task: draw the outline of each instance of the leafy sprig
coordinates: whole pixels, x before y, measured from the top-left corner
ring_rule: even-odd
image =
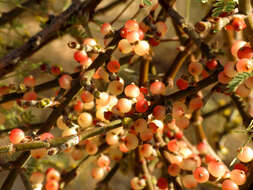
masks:
[[[227,86],[228,90],[227,88],[227,92],[232,92],[236,90],[238,86],[248,78],[252,76],[253,76],[253,71],[252,73],[242,72],[244,73],[240,73],[235,76],[229,83]]]
[[[221,15],[223,13],[227,13],[231,12],[236,8],[237,2],[238,1],[232,0],[216,0],[214,4],[213,5],[214,9],[212,11],[212,15],[213,17],[217,17]]]

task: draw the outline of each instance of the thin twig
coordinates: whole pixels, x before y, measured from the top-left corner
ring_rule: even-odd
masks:
[[[135,0],[131,0],[124,8],[111,22],[110,24],[112,25],[113,24],[118,20],[121,16],[131,5],[134,1]]]

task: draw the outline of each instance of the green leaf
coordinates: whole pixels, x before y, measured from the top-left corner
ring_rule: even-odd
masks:
[[[242,72],[244,73],[240,73],[235,76],[229,83],[227,86],[228,90],[226,91],[231,92],[232,92],[236,90],[238,86],[248,78],[252,76],[253,76],[253,71],[252,73]]]
[[[225,12],[232,12],[236,7],[237,1],[235,0],[217,0],[213,3],[213,7],[214,7],[212,11],[213,12],[212,15],[214,17],[216,17]]]
[[[146,5],[151,6],[152,4],[153,3],[149,0],[145,0],[142,2]]]

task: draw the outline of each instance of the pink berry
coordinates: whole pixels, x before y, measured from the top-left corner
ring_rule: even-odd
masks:
[[[191,189],[192,189],[196,188],[198,183],[197,182],[193,175],[186,175],[182,177],[182,180],[184,187]]]
[[[203,167],[199,167],[197,168],[196,168],[194,172],[194,176],[198,183],[204,183],[208,181],[209,177],[209,173],[207,169]]]
[[[240,151],[239,149],[239,155],[238,153],[237,157],[241,162],[247,163],[253,160],[253,152],[252,148],[248,146],[244,146]]]
[[[149,54],[150,47],[148,42],[144,40],[142,40],[138,42],[137,45],[134,46],[134,51],[137,55],[142,56]]]
[[[147,158],[151,156],[153,152],[153,148],[151,144],[143,144],[142,146],[141,144],[140,150],[140,154]]]
[[[154,95],[159,95],[164,93],[165,91],[165,86],[163,82],[159,81],[157,81],[153,82],[150,86],[150,92]]]
[[[224,74],[229,77],[232,78],[236,75],[235,64],[234,62],[227,62],[224,67]]]
[[[95,39],[91,38],[87,38],[83,40],[83,45],[87,45],[92,47],[97,45],[97,43]]]
[[[223,71],[219,73],[218,76],[218,81],[223,84],[228,84],[230,82],[231,78],[227,76],[224,72],[225,71]]]
[[[202,73],[203,69],[203,67],[201,63],[195,62],[193,62],[189,64],[188,68],[188,72],[193,75],[200,75]]]
[[[156,23],[157,30],[161,35],[161,37],[164,37],[168,29],[167,28],[166,24],[163,22],[160,21]]]
[[[196,110],[200,109],[203,105],[203,102],[201,98],[200,97],[196,97],[194,98],[193,98],[190,100],[189,107],[191,110]]]
[[[104,23],[101,27],[101,32],[103,36],[104,34],[104,36],[108,34],[112,31],[112,27],[110,23]]]
[[[222,190],[239,190],[239,188],[236,183],[231,180],[227,179],[222,183]]]
[[[81,95],[81,98],[83,102],[87,103],[93,101],[94,97],[93,94],[92,94],[88,91],[83,91]]]
[[[107,156],[103,154],[98,158],[97,163],[98,166],[103,168],[104,167],[109,167],[110,163],[110,158]]]
[[[168,171],[169,175],[170,175],[174,177],[178,176],[180,172],[180,166],[176,164],[170,164],[168,167]]]
[[[104,168],[96,167],[92,169],[92,177],[96,180],[100,180],[104,177],[105,173],[105,169]]]
[[[139,25],[137,21],[135,20],[128,20],[125,24],[125,28],[130,31],[137,31],[139,29]]]
[[[230,172],[230,177],[232,181],[233,181],[238,185],[243,185],[246,181],[246,175],[244,171],[242,170],[235,169]]]
[[[131,100],[130,100],[126,98],[122,98],[118,100],[117,106],[120,112],[125,113],[129,112],[130,111],[132,107],[132,103]]]
[[[243,98],[248,97],[250,93],[250,89],[246,87],[244,83],[242,84],[240,84],[236,90],[236,92],[235,93],[241,97]]]
[[[41,134],[40,137],[41,142],[42,141],[49,140],[54,138],[54,135],[48,132]]]
[[[209,163],[208,166],[208,170],[210,173],[212,175],[217,178],[221,177],[225,174],[226,170],[225,166],[220,162],[218,161],[213,161]]]
[[[248,43],[247,42],[238,40],[239,41],[235,41],[233,44],[231,48],[231,54],[235,57],[237,58],[238,54],[238,52],[241,48],[246,46],[247,47],[248,46],[249,47]]]
[[[166,108],[164,106],[158,105],[153,109],[153,114],[156,119],[161,120],[165,119],[166,113]]]
[[[131,45],[128,40],[124,39],[120,40],[120,42],[118,43],[118,47],[120,51],[124,54],[126,54],[130,53],[133,49]]]
[[[63,75],[59,78],[59,83],[60,87],[66,90],[70,89],[71,88],[71,84],[72,78],[70,75],[65,74]]]
[[[53,168],[49,168],[46,173],[46,177],[47,181],[52,180],[59,181],[60,179],[60,174],[58,170],[57,172],[57,170]]]
[[[140,91],[139,87],[134,84],[131,84],[126,86],[124,91],[126,96],[130,98],[136,98],[140,95]]]
[[[14,144],[18,144],[25,138],[25,134],[24,134],[23,130],[17,128],[12,130],[11,131],[9,135],[10,142]]]
[[[137,148],[139,142],[137,137],[135,136],[137,135],[130,134],[129,133],[125,139],[126,147],[130,150],[135,150],[133,149]]]
[[[35,84],[35,78],[31,75],[28,76],[24,78],[24,82],[25,86],[29,87],[33,87]]]
[[[137,31],[130,31],[129,33],[128,31],[126,38],[129,42],[129,43],[133,43],[139,41],[140,39],[139,32]]]
[[[42,184],[44,180],[44,174],[40,172],[33,172],[30,177],[30,182],[33,184]]]
[[[236,70],[239,72],[251,72],[253,68],[253,65],[252,60],[248,59],[240,59],[236,64]]]
[[[59,185],[58,181],[52,180],[48,180],[45,185],[45,189],[48,190],[58,190],[59,189]]]

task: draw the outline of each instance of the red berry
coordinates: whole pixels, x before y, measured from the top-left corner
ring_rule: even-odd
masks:
[[[122,38],[126,38],[128,31],[126,28],[122,28],[120,31],[120,34]]]
[[[61,74],[62,70],[63,69],[59,66],[55,65],[51,67],[51,72],[53,75],[57,75],[56,76]]]
[[[168,180],[166,178],[162,177],[161,176],[158,180],[157,185],[160,189],[166,189],[168,186]]]
[[[246,24],[243,18],[239,17],[235,17],[232,22],[232,24],[231,24],[236,31],[244,30],[246,28]]]
[[[119,71],[120,69],[120,63],[116,60],[112,61],[111,61],[107,64],[107,68],[110,72],[115,73]]]
[[[253,56],[253,51],[251,47],[245,46],[239,49],[237,54],[239,59],[248,58],[246,59],[251,59]]]
[[[149,42],[151,46],[155,47],[159,45],[160,44],[160,40],[154,39],[156,38],[153,38],[149,39]]]
[[[74,110],[78,112],[81,112],[83,109],[83,101],[82,103],[79,99],[79,102],[78,100],[74,106]]]
[[[211,59],[213,60],[209,60],[206,64],[206,66],[209,70],[213,70],[217,67],[218,63],[215,59]]]
[[[79,50],[75,52],[74,55],[74,59],[79,62],[81,62],[85,60],[86,58],[87,60],[87,55],[85,51],[79,51]]]
[[[176,82],[177,87],[181,90],[188,88],[188,81],[181,78],[179,78]]]
[[[148,103],[146,99],[141,100],[137,101],[136,105],[135,103],[135,108],[137,112],[143,113],[147,111],[148,109]]]

